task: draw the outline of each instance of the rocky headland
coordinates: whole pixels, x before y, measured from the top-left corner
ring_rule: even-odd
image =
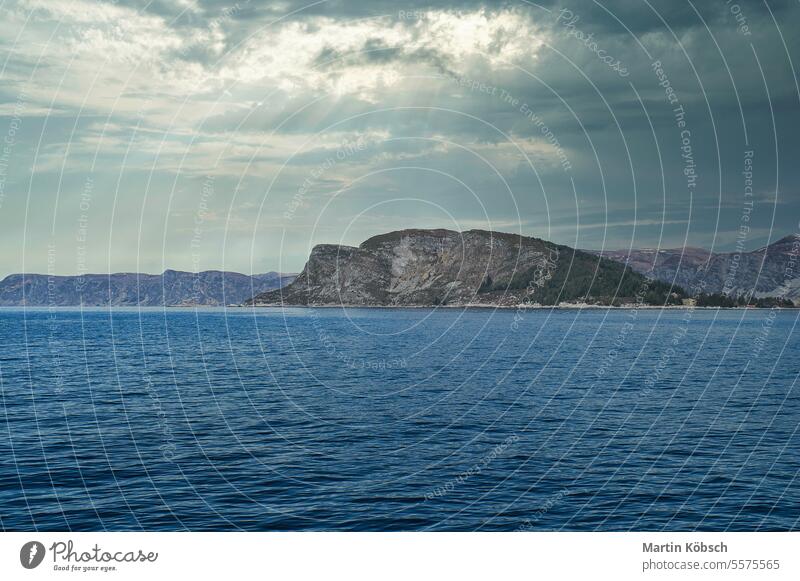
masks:
[[[460,232],[448,230],[404,230],[372,237],[356,247],[325,244],[314,247],[303,270],[292,283],[283,288],[258,294],[244,304],[258,306],[278,305],[359,306],[479,306],[554,305],[565,303],[620,306],[634,302],[647,305],[681,304],[685,295],[682,289],[656,280],[649,280],[624,264],[586,252],[531,237],[479,230]]]

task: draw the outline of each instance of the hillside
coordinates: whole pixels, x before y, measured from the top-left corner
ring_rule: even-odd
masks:
[[[376,306],[421,306],[481,304],[511,306],[524,303],[550,305],[566,302],[582,302],[611,305],[640,301],[649,304],[679,303],[683,291],[657,281],[647,282],[644,277],[622,264],[584,252],[531,237],[477,230],[458,232],[447,230],[404,230],[372,237],[359,246],[319,245],[314,247],[304,269],[292,283],[280,290],[261,293],[245,303],[251,305],[353,305]]]
[[[273,272],[250,276],[234,272],[210,271],[195,273],[167,270],[159,275],[133,273],[89,274],[82,276],[51,276],[39,274],[13,274],[0,281],[0,306],[166,306],[195,305],[214,306],[230,304],[239,304],[258,293],[277,288],[293,280],[295,276]]]
[[[674,283],[692,292],[698,292],[702,289],[706,293],[723,293],[731,297],[750,296],[757,298],[781,297],[800,302],[800,235],[789,235],[772,244],[749,252],[735,253],[712,253],[706,250],[696,248],[623,250],[595,252],[605,257],[628,265],[634,270],[643,274],[652,271],[652,276],[667,283]]]

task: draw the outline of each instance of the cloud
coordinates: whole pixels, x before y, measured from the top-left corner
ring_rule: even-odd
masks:
[[[550,226],[550,235],[568,244],[579,216],[586,247],[600,245],[609,228],[619,242],[635,230],[644,245],[654,245],[661,225],[673,241],[688,234],[712,242],[716,232],[735,231],[739,217],[743,150],[754,149],[756,192],[779,192],[780,211],[774,215],[761,197],[753,214],[754,228],[790,230],[800,202],[789,193],[800,187],[796,157],[800,111],[794,63],[800,62],[800,38],[790,32],[800,24],[800,7],[796,2],[741,0],[738,21],[727,3],[654,3],[613,0],[604,3],[446,2],[333,1],[318,3],[197,0],[167,1],[16,0],[0,8],[0,47],[7,56],[0,74],[0,133],[14,132],[0,224],[9,257],[21,251],[26,196],[35,194],[37,206],[53,213],[66,244],[73,239],[75,205],[89,177],[96,182],[95,223],[111,224],[110,207],[126,216],[147,216],[154,230],[169,207],[175,216],[145,240],[120,242],[120,257],[138,244],[148,256],[179,256],[170,233],[188,231],[205,175],[216,178],[215,216],[237,213],[234,247],[251,247],[248,231],[269,249],[285,227],[293,232],[293,269],[300,269],[311,223],[333,232],[370,204],[410,197],[443,207],[463,223],[521,224],[532,234]],[[695,192],[687,190],[680,127],[651,64],[658,59],[684,108],[700,182]],[[361,141],[365,149],[347,155],[316,178],[291,225],[280,217],[302,183],[346,142]],[[387,228],[436,223],[429,205],[420,204],[374,224]],[[630,74],[621,77],[601,55],[612,55]],[[97,248],[97,270],[107,266],[108,248]],[[564,8],[578,16],[570,29],[559,16]],[[110,231],[96,234],[98,240],[110,239]],[[480,201],[491,215],[479,215]]]

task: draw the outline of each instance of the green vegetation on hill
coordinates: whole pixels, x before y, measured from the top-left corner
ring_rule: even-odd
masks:
[[[745,307],[747,306],[761,308],[792,308],[796,306],[790,299],[775,297],[753,298],[749,298],[744,295],[740,295],[735,297],[719,293],[713,293],[711,294],[700,294],[697,298],[697,306],[706,307],[720,307],[724,308]]]
[[[479,292],[487,292],[509,290],[514,291],[525,290],[529,301],[549,305],[565,302],[583,302],[594,304],[619,306],[628,303],[640,303],[650,305],[672,305],[681,303],[686,294],[680,287],[675,287],[663,282],[649,279],[620,263],[562,246],[553,247],[558,250],[558,259],[545,268],[538,266],[516,273],[510,281],[486,281]]]

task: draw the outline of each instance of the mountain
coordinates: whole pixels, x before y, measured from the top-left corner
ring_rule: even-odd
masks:
[[[627,265],[637,272],[644,274],[652,270],[652,276],[659,280],[678,285],[691,292],[719,293],[731,296],[761,297],[782,297],[800,303],[800,236],[793,234],[785,237],[772,244],[749,252],[733,253],[713,253],[707,250],[694,248],[657,250],[651,249],[592,252]]]
[[[258,293],[283,286],[294,279],[294,275],[272,272],[250,276],[234,272],[210,271],[195,273],[167,270],[161,275],[132,273],[98,274],[88,274],[81,276],[51,276],[39,274],[13,274],[0,281],[0,306],[153,306],[166,306],[195,305],[214,306],[230,304],[239,304]]]
[[[492,305],[514,306],[523,303],[551,305],[569,301],[603,304],[621,304],[639,299],[649,304],[678,303],[683,291],[657,281],[647,282],[644,277],[622,264],[588,253],[530,237],[477,230],[458,232],[447,230],[403,230],[370,238],[357,247],[333,245],[319,245],[314,247],[304,269],[293,282],[282,289],[259,294],[245,303],[249,305],[352,305],[375,306]]]

